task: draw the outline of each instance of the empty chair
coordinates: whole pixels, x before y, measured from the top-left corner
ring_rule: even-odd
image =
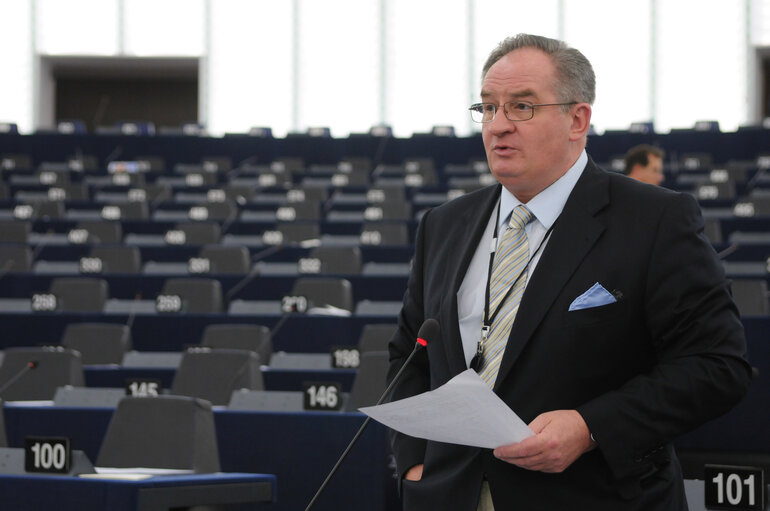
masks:
[[[742,316],[747,315],[766,315],[770,313],[770,306],[768,303],[768,291],[767,282],[763,279],[740,279],[733,281],[731,286],[732,290],[733,298]]]
[[[238,209],[234,201],[229,200],[218,202],[210,202],[200,205],[194,207],[199,208],[205,208],[206,211],[204,220],[217,221],[227,221],[236,218],[238,213]],[[193,215],[191,209],[191,217],[194,221]]]
[[[0,242],[17,243],[27,243],[31,229],[31,225],[30,222],[22,220],[4,220],[0,222]]]
[[[182,300],[182,311],[189,313],[220,313],[223,309],[223,296],[220,282],[218,280],[199,278],[170,278],[164,283],[162,294],[179,296]]]
[[[280,207],[276,210],[276,219],[279,221],[287,221],[292,222],[298,220],[319,220],[321,217],[321,209],[319,203],[316,201],[307,199],[302,202],[296,202],[284,205]]]
[[[57,347],[53,348],[25,348],[7,348],[0,369],[0,387],[7,385],[4,391],[0,394],[0,398],[7,401],[16,400],[52,400],[58,387],[67,385],[84,386],[84,376],[80,353],[74,350]]]
[[[243,274],[248,272],[251,267],[251,259],[250,254],[247,248],[242,246],[233,246],[209,245],[202,248],[200,253],[200,257],[209,260],[209,273],[220,274]]]
[[[212,324],[205,328],[200,345],[207,347],[221,349],[234,349],[254,351],[259,355],[260,364],[269,365],[273,350],[270,329],[263,325],[243,324]]]
[[[322,247],[314,247],[309,254],[309,259],[317,259],[320,263],[319,271],[315,272],[304,272],[307,273],[344,274],[357,274],[361,272],[362,265],[360,247]],[[300,272],[303,272],[302,265],[300,265]]]
[[[368,324],[363,327],[358,343],[358,348],[361,353],[372,351],[387,351],[389,342],[393,336],[397,328],[397,324]]]
[[[292,291],[293,296],[304,296],[308,301],[308,308],[321,308],[330,306],[352,312],[354,309],[354,302],[351,282],[345,279],[327,278],[300,278],[295,281]]]
[[[57,302],[57,309],[64,312],[101,312],[109,295],[108,285],[106,281],[102,279],[79,277],[74,278],[56,278],[52,280],[49,290],[50,293],[56,296]]]
[[[101,243],[108,244],[117,244],[121,243],[123,234],[122,231],[122,223],[115,221],[82,221],[77,223],[77,228],[85,230],[88,234],[87,242],[95,244]]]
[[[65,348],[69,348],[80,352],[83,364],[121,364],[125,353],[132,349],[132,339],[130,329],[127,325],[107,323],[70,323],[65,329],[61,343]]]
[[[183,354],[182,360],[174,378],[171,389],[171,394],[195,397],[209,401],[215,405],[226,405],[230,400],[233,391],[241,389],[258,390],[264,389],[259,357],[255,352],[246,350],[220,349],[190,349]]]
[[[403,201],[387,200],[389,201],[367,207],[363,214],[366,221],[395,220],[405,221],[411,219],[412,207],[409,202]]]
[[[128,202],[112,206],[117,208],[117,215],[115,218],[111,218],[114,213],[105,214],[103,209],[103,215],[106,219],[115,220],[119,219],[124,220],[146,220],[150,218],[150,213],[148,204],[144,201],[136,201],[132,202]]]
[[[199,399],[182,396],[160,396],[151,398],[143,397],[125,397],[119,402],[108,427],[97,460],[97,466],[123,468],[141,467],[191,470],[197,473],[220,472],[220,467],[214,419],[211,404]]]
[[[28,246],[24,245],[0,245],[0,275],[10,272],[27,272],[32,269],[33,259],[32,252]]]
[[[374,351],[370,352],[361,353],[360,362],[356,376],[354,380],[349,399],[346,407],[347,411],[354,411],[361,407],[375,405],[378,401],[386,387],[386,381],[389,364],[389,354],[385,351]]]
[[[408,245],[410,241],[408,229],[404,223],[365,223],[362,227],[360,235],[360,240],[362,245]]]
[[[102,263],[102,273],[118,273],[135,274],[140,272],[142,264],[140,251],[138,247],[132,246],[94,246],[90,252],[90,256],[99,259]]]
[[[33,217],[40,219],[59,219],[65,217],[65,208],[63,203],[59,201],[44,200],[35,203],[33,206]]]
[[[320,229],[317,223],[282,223],[277,226],[276,230],[281,233],[282,243],[292,244],[293,243],[300,243],[304,241],[318,239],[320,238]]]
[[[188,223],[178,224],[175,229],[184,233],[184,244],[191,245],[199,245],[214,244],[219,242],[221,235],[221,228],[219,224],[215,222],[202,222],[198,223]]]

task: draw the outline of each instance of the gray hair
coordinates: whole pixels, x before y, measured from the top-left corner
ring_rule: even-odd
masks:
[[[559,102],[568,102],[575,101],[593,104],[595,97],[595,75],[589,60],[578,50],[570,47],[562,41],[541,36],[526,34],[519,34],[515,36],[506,38],[491,52],[483,68],[482,75],[482,81],[491,67],[499,60],[512,51],[523,48],[534,48],[542,51],[551,57],[556,69],[557,78],[554,87]]]

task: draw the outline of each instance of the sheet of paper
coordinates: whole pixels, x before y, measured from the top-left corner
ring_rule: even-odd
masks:
[[[534,434],[528,426],[481,380],[475,371],[468,369],[437,389],[419,395],[382,405],[360,408],[363,413],[393,429],[410,436],[431,440],[492,449],[520,441]]]

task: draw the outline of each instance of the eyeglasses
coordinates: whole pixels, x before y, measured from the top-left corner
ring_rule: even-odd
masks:
[[[526,121],[532,119],[534,115],[536,107],[574,105],[578,102],[555,103],[547,104],[534,104],[524,101],[512,101],[504,104],[503,108],[506,118],[511,121]],[[493,121],[500,106],[492,103],[479,103],[471,105],[469,109],[473,121],[479,123],[488,123]]]

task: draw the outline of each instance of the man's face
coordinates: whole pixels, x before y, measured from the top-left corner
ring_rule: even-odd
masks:
[[[646,166],[637,165],[632,173],[632,177],[643,182],[655,185],[660,185],[664,178],[663,173],[663,163],[661,158],[652,154],[648,154],[648,165]]]
[[[489,70],[483,80],[481,94],[481,102],[497,104],[499,109],[493,121],[482,125],[482,136],[490,169],[497,180],[524,203],[554,182],[566,172],[577,158],[571,138],[571,129],[573,124],[572,107],[565,113],[560,106],[535,107],[534,117],[527,121],[512,122],[506,118],[502,105],[510,101],[521,100],[536,104],[562,102],[555,93],[556,71],[550,57],[542,51],[532,48],[522,48],[509,53],[495,63]]]

